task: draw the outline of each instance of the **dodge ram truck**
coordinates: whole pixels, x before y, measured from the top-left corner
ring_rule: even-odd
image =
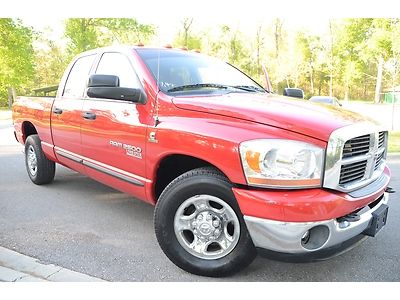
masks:
[[[19,97],[13,105],[13,119],[16,139],[25,146],[25,158],[27,173],[33,183],[39,185],[51,183],[55,175],[55,165],[60,164],[155,206],[154,223],[157,240],[165,255],[179,267],[189,272],[205,276],[228,276],[248,266],[259,252],[283,258],[304,257],[316,259],[336,253],[378,233],[387,221],[390,171],[386,164],[388,132],[374,121],[345,110],[272,94],[232,65],[199,53],[163,47],[119,46],[88,51],[76,57],[66,70],[60,82],[56,97]]]

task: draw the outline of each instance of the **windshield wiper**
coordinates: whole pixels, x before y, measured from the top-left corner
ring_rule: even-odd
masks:
[[[262,89],[255,86],[242,85],[234,86],[220,84],[210,83],[200,83],[198,84],[194,84],[179,86],[170,89],[166,92],[174,92],[187,90],[194,89],[206,88],[225,89],[236,89],[244,91],[253,92],[264,92],[266,91]]]
[[[198,84],[194,84],[179,86],[167,90],[167,92],[172,92],[183,91],[187,89],[209,88],[223,89],[227,89],[231,87],[230,86],[218,84],[206,83],[200,83]]]
[[[265,90],[257,87],[256,86],[242,85],[240,86],[232,86],[235,88],[243,90],[252,92],[256,91],[257,92],[265,92]]]

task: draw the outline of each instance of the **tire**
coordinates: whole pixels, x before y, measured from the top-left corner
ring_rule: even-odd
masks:
[[[247,267],[256,258],[256,250],[246,227],[244,220],[232,191],[232,185],[227,178],[215,169],[207,167],[192,170],[178,177],[167,186],[161,195],[156,205],[154,217],[156,237],[160,246],[166,255],[172,262],[185,271],[202,276],[218,277],[231,275]]]
[[[40,137],[36,134],[28,136],[25,143],[25,163],[28,175],[33,183],[40,185],[47,184],[53,181],[55,174],[55,163],[47,158],[44,154],[41,145]]]

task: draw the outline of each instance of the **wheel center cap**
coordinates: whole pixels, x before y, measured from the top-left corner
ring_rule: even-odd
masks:
[[[209,223],[205,222],[199,225],[198,229],[201,234],[206,236],[210,235],[212,231],[212,227]]]

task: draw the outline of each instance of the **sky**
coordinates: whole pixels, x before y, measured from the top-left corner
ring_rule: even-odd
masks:
[[[181,27],[181,22],[184,17],[194,17],[193,29],[194,32],[224,24],[237,28],[242,32],[249,35],[254,35],[257,26],[261,24],[268,26],[277,17],[283,18],[285,26],[289,29],[302,29],[314,34],[323,34],[327,29],[329,18],[358,17],[399,17],[400,1],[392,0],[336,0],[332,1],[322,0],[229,0],[119,0],[106,1],[94,0],[69,0],[65,1],[47,0],[12,0],[0,9],[0,17],[14,17],[22,19],[25,24],[33,27],[37,30],[42,31],[47,27],[51,29],[48,37],[55,40],[62,38],[63,34],[63,23],[66,18],[73,17],[134,17],[141,23],[152,24],[158,27],[159,44],[171,43],[177,29]]]

